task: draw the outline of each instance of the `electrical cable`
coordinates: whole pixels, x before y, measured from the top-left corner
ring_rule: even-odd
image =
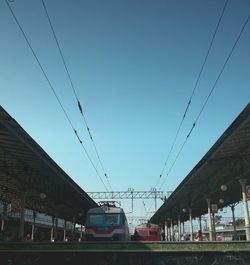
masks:
[[[103,184],[106,190],[108,191],[108,190],[99,173],[91,158],[86,149],[71,121],[68,115],[59,98],[56,93],[54,88],[47,75],[37,56],[28,39],[27,36],[21,26],[14,12],[9,4],[9,0],[5,0],[6,3],[11,13],[21,32],[32,53],[35,58],[37,63],[38,63],[39,67],[41,70],[50,87],[60,106],[66,118],[74,132],[74,133],[86,154],[88,158],[95,170],[99,178]]]
[[[192,92],[186,108],[183,116],[185,117],[190,106],[196,89],[198,85],[200,78],[204,69],[204,67],[207,61],[207,59],[209,55],[217,33],[223,16],[228,3],[228,0],[226,0],[222,10],[221,14],[217,23],[216,28],[214,32],[208,49],[205,57],[201,68],[195,83],[195,85]]]
[[[50,18],[47,8],[45,4],[44,0],[41,0],[50,26],[52,32],[59,51],[61,58],[71,86],[76,99],[78,108],[82,116],[87,130],[92,143],[99,162],[100,164],[104,175],[111,190],[113,190],[109,180],[108,175],[107,175],[100,157],[97,147],[95,143],[89,127],[85,116],[78,96],[73,82],[69,71],[64,57],[63,54],[61,47]]]
[[[237,45],[250,19],[250,14],[245,21],[229,53],[218,75],[207,97],[205,101],[202,106],[202,107],[195,120],[190,130],[187,135],[185,140],[182,145],[179,151],[176,156],[174,161],[171,166],[167,174],[164,179],[163,184],[162,182],[161,189],[164,184],[171,171],[175,164],[188,139],[192,133],[201,115],[204,110],[206,105],[214,90],[221,76],[224,71],[227,64],[233,53],[233,52]]]
[[[207,61],[207,59],[209,55],[217,33],[223,16],[228,3],[228,0],[225,1],[225,2],[218,21],[214,32],[207,51],[200,70],[198,75],[193,89],[191,95],[189,99],[183,115],[180,123],[174,138],[171,146],[170,151],[169,151],[163,167],[161,171],[160,175],[156,184],[155,187],[157,187],[162,177],[164,171],[167,165],[167,163],[175,145],[176,141],[183,123],[186,117],[188,110],[191,105],[192,100],[197,87],[205,65]]]
[[[207,97],[201,109],[192,125],[192,126],[187,135],[174,160],[165,177],[159,189],[159,190],[161,190],[167,179],[167,178],[172,170],[178,159],[188,139],[192,133],[203,111],[217,84],[221,76],[224,71],[227,64],[242,35],[250,19],[250,15],[249,15],[243,24],[243,25],[231,49],[219,73]],[[151,203],[150,209],[152,208],[152,204]]]

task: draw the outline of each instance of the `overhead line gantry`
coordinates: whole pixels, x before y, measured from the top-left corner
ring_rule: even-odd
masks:
[[[133,210],[133,200],[136,199],[154,199],[155,203],[155,210],[156,208],[156,200],[159,199],[163,201],[173,192],[169,191],[165,191],[167,192],[159,191],[153,187],[151,190],[147,191],[136,191],[133,189],[128,189],[127,191],[123,191],[101,192],[87,192],[87,193],[93,200],[97,199],[101,200],[120,199],[131,199],[132,201],[132,212]]]

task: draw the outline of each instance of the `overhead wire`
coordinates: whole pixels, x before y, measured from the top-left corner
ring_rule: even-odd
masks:
[[[192,100],[196,90],[205,65],[207,61],[207,59],[209,55],[217,33],[223,16],[228,3],[228,0],[226,0],[223,7],[218,21],[214,32],[208,48],[204,59],[200,70],[195,82],[192,92],[190,96],[186,107],[184,113],[180,122],[174,138],[170,149],[167,155],[167,157],[165,161],[157,182],[155,186],[156,187],[157,187],[161,179],[168,162],[169,159],[174,147],[181,128],[183,123],[185,119],[189,108],[190,108]]]
[[[243,33],[250,19],[250,15],[249,15],[243,24],[241,29],[229,53],[217,77],[210,91],[201,108],[187,135],[177,154],[166,175],[159,189],[163,189],[162,188],[171,172],[179,157],[188,139],[191,135],[201,115],[204,110],[206,105],[214,90],[221,76],[224,71],[227,64]],[[225,8],[222,9],[225,10]],[[152,204],[151,207],[152,209]]]
[[[35,58],[38,65],[50,87],[54,95],[64,114],[74,133],[82,147],[86,155],[94,169],[99,178],[107,191],[108,191],[108,189],[105,184],[101,177],[88,152],[79,136],[77,131],[73,125],[72,121],[70,119],[57,94],[43,67],[39,59],[31,45],[30,41],[29,41],[27,36],[17,18],[9,3],[9,0],[5,0],[6,3],[12,15],[22,34],[24,38],[32,53]]]
[[[111,185],[107,174],[105,170],[101,159],[96,145],[94,141],[93,136],[91,132],[84,113],[83,109],[78,96],[72,79],[63,54],[60,44],[55,31],[50,17],[46,6],[44,0],[41,0],[47,18],[56,43],[66,72],[75,97],[77,102],[77,105],[83,119],[88,133],[93,146],[98,160],[100,164],[104,175],[111,190],[113,190]]]
[[[241,37],[250,19],[250,15],[249,15],[243,24],[243,25],[231,49],[219,73],[211,89],[202,106],[201,109],[198,114],[193,123],[191,128],[188,133],[185,139],[170,168],[167,174],[164,179],[162,184],[160,188],[163,186],[166,180],[175,164],[187,141],[188,139],[191,135],[193,131],[196,126],[199,119],[200,119],[201,115],[205,108],[208,102],[208,101],[212,94],[221,76],[224,71],[227,64]]]

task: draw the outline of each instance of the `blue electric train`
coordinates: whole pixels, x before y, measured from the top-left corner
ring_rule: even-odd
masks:
[[[129,231],[127,220],[124,212],[122,208],[116,207],[114,202],[100,202],[100,207],[90,209],[87,213],[85,228],[85,239],[91,241],[105,240],[114,241],[121,241],[130,240],[130,236]]]

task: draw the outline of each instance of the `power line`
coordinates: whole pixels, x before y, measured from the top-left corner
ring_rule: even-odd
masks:
[[[97,147],[95,143],[89,127],[85,116],[78,96],[77,95],[76,90],[69,71],[64,57],[62,51],[61,47],[56,34],[53,26],[47,9],[45,4],[44,0],[41,0],[50,26],[52,32],[59,51],[63,64],[72,88],[74,94],[77,101],[77,105],[85,124],[87,130],[92,143],[99,162],[101,166],[103,173],[112,191],[112,188],[105,170],[98,151]]]
[[[208,49],[205,57],[201,68],[195,83],[195,85],[192,92],[189,100],[185,111],[184,113],[184,117],[185,117],[189,108],[191,104],[192,100],[193,97],[198,84],[202,73],[204,69],[204,67],[207,61],[207,59],[210,53],[215,37],[218,31],[219,27],[220,24],[226,8],[228,3],[228,0],[226,0],[222,10],[221,14],[217,23],[216,28],[214,32]]]
[[[61,108],[66,118],[74,132],[74,133],[82,147],[84,151],[95,170],[97,174],[104,186],[107,191],[109,191],[108,190],[99,173],[91,158],[86,149],[83,143],[78,134],[76,129],[74,128],[73,124],[70,119],[58,96],[57,95],[54,88],[47,75],[37,56],[28,39],[17,18],[9,3],[9,0],[5,0],[6,3],[11,13],[21,32],[24,38],[37,62],[43,74],[49,85]]]
[[[249,15],[244,23],[240,32],[231,50],[230,51],[228,56],[224,64],[223,65],[221,70],[212,88],[203,105],[200,112],[199,113],[197,117],[194,122],[194,124],[196,124],[202,113],[208,101],[216,86],[222,74],[223,73],[226,66],[233,52],[241,37],[250,19],[250,15]]]
[[[167,163],[171,154],[175,144],[181,128],[184,121],[186,117],[188,110],[190,106],[195,92],[197,87],[205,65],[207,61],[207,59],[210,53],[212,46],[214,42],[215,37],[217,33],[223,16],[228,3],[228,0],[226,0],[221,13],[214,32],[207,51],[202,65],[198,75],[194,86],[190,97],[189,99],[183,115],[180,123],[174,138],[170,149],[169,151],[163,167],[161,171],[160,175],[156,184],[155,187],[158,185],[162,177],[164,171],[167,165]]]
[[[167,177],[170,173],[176,162],[186,143],[188,139],[192,133],[201,115],[204,110],[206,105],[214,90],[222,74],[223,73],[228,62],[242,35],[250,19],[250,14],[245,21],[229,53],[218,75],[203,105],[194,122],[186,137],[186,138],[181,147],[175,158],[175,159],[170,168],[160,188],[163,186],[167,178]]]

